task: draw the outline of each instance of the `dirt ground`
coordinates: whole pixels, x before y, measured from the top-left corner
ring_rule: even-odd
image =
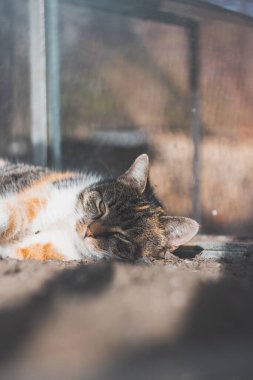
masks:
[[[172,255],[165,260],[154,261],[149,264],[141,263],[129,264],[122,262],[50,262],[20,261],[5,259],[0,261],[0,380],[70,379],[75,380],[142,380],[146,379],[167,380],[212,379],[253,380],[253,256],[249,255],[236,262],[205,261],[201,258],[183,259]]]

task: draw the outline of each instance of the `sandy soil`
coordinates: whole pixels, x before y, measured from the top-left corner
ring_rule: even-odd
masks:
[[[253,263],[252,256],[248,256],[236,263],[205,261],[197,257],[191,260],[172,256],[166,260],[154,261],[150,264],[128,264],[121,262],[102,262],[98,263],[78,262],[50,262],[42,263],[30,261],[24,262],[9,259],[0,260],[0,380],[81,379],[107,380],[146,379],[195,379],[253,379]]]

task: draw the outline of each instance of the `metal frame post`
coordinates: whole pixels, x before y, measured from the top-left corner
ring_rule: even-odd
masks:
[[[48,132],[50,156],[50,163],[55,167],[60,168],[61,164],[61,136],[60,113],[60,75],[59,52],[59,7],[58,0],[45,0],[45,16],[46,38],[46,48],[47,90],[48,104],[47,102],[48,122]]]
[[[47,165],[47,151],[48,145],[47,122],[47,105],[46,82],[46,63],[45,40],[45,8],[44,0],[30,0],[29,5],[30,40],[30,93],[31,115],[31,139],[33,154],[33,160],[35,164],[43,165]]]
[[[35,164],[46,165],[49,163],[48,154],[50,148],[52,160],[52,164],[56,167],[60,167],[61,161],[61,148],[60,115],[59,61],[58,26],[58,0],[30,0],[29,6],[30,26],[30,62],[31,82],[30,86],[31,98],[31,138],[33,153],[33,160]]]

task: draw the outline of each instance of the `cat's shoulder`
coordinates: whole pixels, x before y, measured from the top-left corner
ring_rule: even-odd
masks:
[[[46,168],[43,167],[30,165],[22,163],[14,163],[7,161],[2,161],[0,164],[0,192],[1,194],[5,193],[9,193],[18,192],[30,186],[35,182],[48,175],[50,171]]]
[[[101,176],[95,173],[89,173],[77,171],[61,171],[50,169],[46,167],[31,165],[23,163],[15,163],[5,160],[0,160],[0,193],[1,195],[20,192],[26,189],[34,187],[43,187],[41,186],[51,185],[59,190],[75,187],[87,187],[101,180]]]

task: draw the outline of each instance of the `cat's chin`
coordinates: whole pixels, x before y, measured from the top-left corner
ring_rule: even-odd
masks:
[[[83,241],[83,244],[84,248],[81,253],[82,257],[85,258],[89,257],[98,261],[103,259],[112,260],[121,260],[126,261],[126,257],[124,257],[117,255],[111,253],[98,248],[97,245],[96,239],[90,237],[86,237]]]
[[[82,245],[81,254],[83,258],[87,257],[98,260],[105,259],[103,258],[112,259],[113,257],[113,255],[105,251],[99,249],[96,244],[96,240],[90,237],[86,237],[82,242]]]

